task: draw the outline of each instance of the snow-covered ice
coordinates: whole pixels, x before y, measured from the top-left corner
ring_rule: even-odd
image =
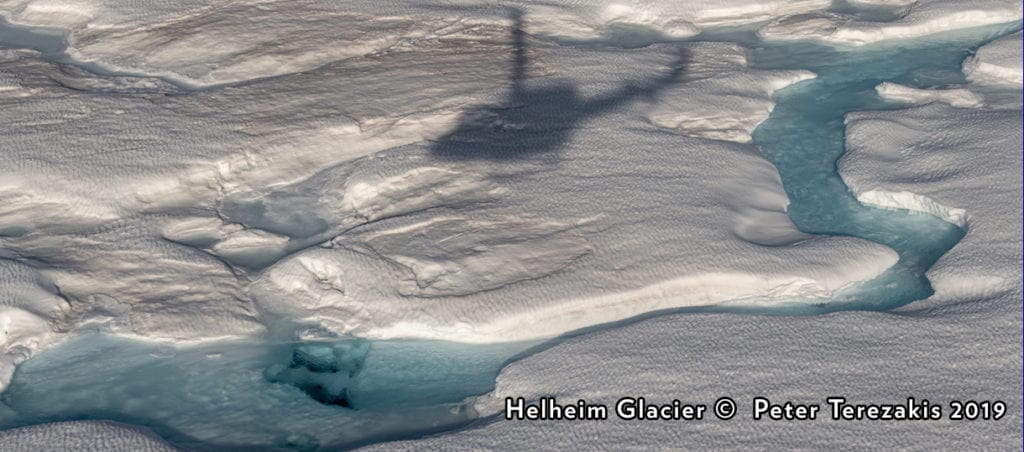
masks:
[[[980,106],[984,101],[971,90],[963,88],[941,89],[921,89],[909,87],[889,82],[885,82],[877,86],[876,90],[882,98],[897,102],[911,104],[925,104],[933,102],[942,102],[954,107],[963,107],[968,108]]]
[[[584,4],[572,1],[541,2],[525,1],[509,2],[502,7],[457,0],[446,0],[423,5],[417,2],[359,2],[340,5],[310,1],[295,2],[265,1],[254,2],[190,1],[157,4],[116,1],[92,1],[6,0],[0,4],[0,15],[15,24],[64,30],[68,33],[68,55],[76,61],[93,64],[106,70],[163,77],[188,86],[207,86],[311,70],[332,62],[386,52],[442,36],[470,33],[494,23],[495,12],[507,7],[524,10],[531,33],[580,40],[603,40],[629,29],[646,30],[666,38],[687,38],[708,27],[747,24],[798,12],[827,8],[830,0],[744,0],[669,2],[648,1],[626,3],[606,0]]]
[[[22,450],[44,447],[163,450],[172,447],[144,428],[94,420],[95,413],[28,416],[19,365],[73,345],[92,332],[130,338],[142,363],[150,346],[182,351],[217,344],[348,339],[454,341],[468,348],[548,341],[527,353],[495,351],[488,365],[515,358],[499,375],[494,392],[464,401],[434,427],[483,416],[465,430],[380,447],[495,448],[510,444],[557,447],[827,445],[839,441],[865,447],[1019,446],[1021,249],[1021,67],[1020,0],[879,0],[555,2],[361,2],[0,0],[0,275],[0,390],[13,384],[0,413],[0,444]],[[670,430],[657,423],[515,423],[498,419],[503,396],[606,399],[631,394],[659,398],[720,395],[815,399],[837,392],[865,401],[891,401],[905,396],[999,398],[1011,403],[1011,415],[996,423],[928,425],[705,423]],[[781,104],[780,93],[798,93],[823,77],[824,86],[852,87],[871,109],[846,115],[846,153],[836,173],[802,174],[757,132]],[[879,50],[912,54],[938,33],[985,44],[952,67],[842,85],[830,70]],[[818,222],[878,222],[878,231],[860,234],[837,227],[801,232],[790,202],[823,202],[795,188],[795,177],[848,185],[860,203],[885,209],[819,216]],[[896,228],[882,221],[907,210],[933,215],[965,230],[967,235],[925,275],[904,275],[915,255],[889,242],[928,243],[929,237],[900,237],[913,224],[959,230],[931,217],[914,217]],[[856,298],[896,290],[901,277],[934,288],[934,295],[890,313],[846,312],[810,317],[750,317],[882,306],[885,301]],[[399,414],[381,413],[369,429],[350,419],[339,431],[383,441],[407,421]],[[157,408],[147,426],[215,439],[217,424],[169,419]],[[817,74],[798,58],[836,57]],[[812,124],[825,142],[843,123]],[[774,131],[797,125],[789,104]],[[299,434],[289,447],[317,445]]]
[[[7,450],[68,450],[91,451],[127,450],[145,452],[169,452],[179,450],[168,444],[147,429],[106,421],[73,421],[54,424],[43,424],[0,431],[0,442]]]
[[[1021,0],[969,0],[865,1],[859,0],[849,3],[856,6],[882,7],[889,10],[892,17],[887,20],[859,20],[846,15],[814,13],[796,16],[784,16],[761,28],[758,33],[765,39],[791,40],[810,39],[837,45],[854,46],[918,37],[936,33],[1022,20],[1022,4]]]
[[[1022,33],[1018,33],[1001,38],[980,48],[976,55],[964,61],[964,72],[972,82],[982,84],[999,84],[1004,83],[1018,86],[1022,84],[1022,67],[1021,63],[1022,45]]]
[[[97,96],[47,82],[62,69],[23,53],[6,63],[36,100],[10,122],[9,137],[17,146],[4,157],[17,165],[4,196],[17,196],[23,208],[4,217],[5,227],[29,232],[5,237],[5,246],[20,256],[49,263],[41,269],[73,301],[103,295],[125,306],[130,325],[112,321],[111,327],[123,333],[176,340],[259,334],[261,317],[283,295],[291,306],[366,311],[367,319],[309,313],[326,324],[344,323],[340,331],[468,339],[465,333],[445,330],[545,306],[573,313],[592,293],[613,301],[608,311],[530,331],[542,337],[655,309],[708,304],[742,298],[809,296],[817,300],[850,283],[871,278],[892,264],[894,255],[883,247],[852,239],[817,238],[794,247],[764,248],[756,243],[779,245],[807,239],[785,218],[786,199],[774,171],[753,146],[688,137],[662,129],[670,111],[693,89],[746,100],[719,110],[728,129],[750,130],[770,109],[770,92],[807,76],[779,71],[748,71],[741,47],[699,43],[626,50],[553,46],[531,46],[528,86],[570,82],[590,98],[665,72],[675,63],[686,65],[684,75],[654,100],[627,99],[606,114],[588,119],[585,130],[617,130],[613,135],[579,132],[564,139],[557,154],[541,154],[514,166],[470,158],[432,162],[430,143],[460,119],[459,109],[500,100],[506,91],[502,78],[509,68],[508,28],[499,23],[476,30],[477,35],[435,41],[372,58],[340,61],[312,72],[274,78],[259,83],[180,96],[143,93],[128,97]],[[436,224],[428,234],[461,234],[477,226],[456,219],[467,211],[494,230],[552,230],[540,238],[516,237],[513,252],[491,247],[485,235],[459,246],[473,251],[474,272],[498,279],[489,282],[432,275],[431,253],[452,253],[444,248],[396,257],[380,241],[416,224]],[[314,285],[293,290],[299,279],[290,263],[317,261],[324,268],[352,261],[365,262],[347,270],[345,296],[333,302]],[[53,320],[94,317],[88,302]],[[645,293],[666,294],[653,304],[620,309]],[[433,69],[454,64],[477,68],[454,78]],[[505,338],[506,331],[483,326],[472,337]],[[533,114],[558,114],[559,105],[541,106]],[[643,180],[616,168],[646,168]],[[572,246],[556,253],[540,253],[551,243]],[[384,251],[368,261],[361,247]],[[508,123],[502,127],[539,127],[533,123]],[[389,148],[398,149],[374,158],[362,157]],[[459,294],[458,304],[435,297]],[[668,127],[693,136],[687,125]],[[727,65],[711,57],[732,54]],[[398,81],[417,90],[394,90]],[[252,272],[284,259],[265,272]],[[360,225],[366,232],[345,234]],[[677,47],[687,52],[680,63]]]

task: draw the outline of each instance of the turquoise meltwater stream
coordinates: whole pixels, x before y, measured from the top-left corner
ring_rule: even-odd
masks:
[[[804,43],[759,46],[753,53],[754,67],[770,69],[807,69],[818,76],[778,92],[774,111],[751,135],[764,154],[778,169],[789,200],[788,214],[801,231],[816,234],[855,236],[888,246],[899,254],[899,262],[878,278],[858,285],[840,294],[825,304],[793,309],[798,312],[815,313],[848,309],[887,310],[927,297],[934,293],[924,274],[939,258],[959,242],[966,231],[935,216],[902,210],[877,208],[860,204],[837,173],[837,161],[846,150],[844,116],[851,111],[900,108],[900,105],[887,103],[876,94],[875,86],[887,81],[919,88],[934,88],[966,83],[960,65],[975,49],[997,37],[1020,29],[1018,24],[960,31],[886,44],[839,50],[832,47]]]
[[[475,415],[464,399],[493,390],[497,374],[505,364],[538,345],[534,342],[480,345],[427,341],[368,341],[356,339],[303,343],[284,341],[227,342],[198,346],[168,346],[90,333],[43,352],[20,365],[2,399],[0,429],[62,420],[109,419],[146,426],[172,443],[191,449],[286,450],[335,449],[426,434],[466,425]],[[737,38],[750,49],[755,68],[806,69],[818,76],[780,91],[773,113],[753,134],[754,141],[778,169],[791,202],[788,213],[798,227],[809,233],[855,236],[889,246],[899,254],[899,263],[876,279],[846,290],[828,303],[812,305],[798,301],[758,312],[777,314],[812,314],[844,309],[888,310],[932,294],[924,272],[963,237],[964,230],[928,214],[869,207],[859,204],[837,173],[836,161],[844,152],[844,115],[850,111],[897,108],[879,98],[873,88],[884,80],[924,88],[964,83],[959,64],[978,46],[1020,27],[1016,24],[942,34],[890,44],[841,49],[807,43],[772,44]],[[25,32],[8,30],[8,35],[23,38]]]

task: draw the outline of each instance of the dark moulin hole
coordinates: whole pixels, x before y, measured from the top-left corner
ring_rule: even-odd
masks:
[[[350,402],[348,398],[347,388],[343,389],[340,394],[333,393],[327,388],[320,384],[315,384],[307,386],[303,385],[299,386],[303,391],[313,399],[321,403],[329,405],[334,405],[349,408],[350,406]]]
[[[287,366],[279,364],[266,369],[265,376],[269,382],[291,385],[301,390],[312,399],[322,404],[355,409],[350,395],[349,386],[362,367],[369,349],[369,343],[365,341],[352,341],[336,344],[300,344],[292,347],[290,360]]]

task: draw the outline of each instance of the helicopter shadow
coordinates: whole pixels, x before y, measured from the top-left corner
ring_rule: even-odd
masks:
[[[573,132],[582,122],[599,116],[620,105],[639,98],[650,98],[682,78],[688,58],[685,48],[679,47],[676,58],[669,71],[644,81],[627,83],[604,94],[589,98],[581,96],[576,86],[564,80],[533,87],[528,83],[527,36],[523,26],[523,13],[517,9],[511,9],[513,70],[511,77],[511,89],[506,98],[495,104],[473,108],[463,114],[453,130],[432,143],[430,152],[436,157],[455,160],[480,160],[505,161],[556,153],[571,137]]]

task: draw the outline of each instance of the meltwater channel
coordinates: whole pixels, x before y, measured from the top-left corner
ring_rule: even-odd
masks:
[[[199,346],[171,346],[94,334],[85,334],[21,363],[0,401],[0,429],[64,420],[107,419],[146,426],[170,442],[189,449],[290,450],[336,449],[436,432],[463,426],[475,417],[467,398],[493,390],[499,369],[538,343],[476,345],[431,341],[369,341],[353,338],[324,342],[294,342],[287,340],[229,341]],[[873,88],[884,80],[924,88],[965,83],[959,65],[974,49],[995,38],[1020,28],[1018,24],[942,34],[890,44],[841,49],[807,43],[770,44],[748,37],[735,39],[751,48],[753,62],[759,68],[808,69],[818,76],[778,92],[776,108],[752,136],[765,155],[778,168],[791,202],[788,213],[799,228],[809,233],[856,236],[889,246],[901,256],[897,265],[876,280],[863,283],[820,305],[792,303],[767,313],[810,314],[843,309],[890,309],[932,294],[924,272],[963,237],[964,230],[928,214],[868,207],[858,203],[837,174],[836,161],[844,153],[844,115],[851,111],[900,107],[879,99]],[[9,38],[8,44],[31,42],[31,31],[6,29],[0,23],[0,39]],[[51,47],[43,53],[59,54]],[[47,46],[55,46],[51,34]]]
[[[859,237],[888,246],[899,254],[899,262],[877,278],[835,295],[827,304],[789,306],[776,313],[814,314],[848,309],[887,310],[930,296],[934,291],[924,274],[936,261],[962,239],[966,231],[933,215],[896,209],[886,209],[862,205],[838,175],[837,162],[845,152],[845,114],[854,111],[892,109],[907,106],[885,101],[875,91],[876,86],[887,81],[918,88],[943,88],[967,83],[960,64],[981,45],[1021,28],[1017,24],[963,30],[851,49],[843,49],[806,43],[758,46],[752,54],[755,67],[767,69],[806,69],[815,73],[817,78],[796,84],[777,93],[775,107],[768,119],[753,132],[753,140],[778,170],[790,202],[787,213],[800,230],[808,233]]]

